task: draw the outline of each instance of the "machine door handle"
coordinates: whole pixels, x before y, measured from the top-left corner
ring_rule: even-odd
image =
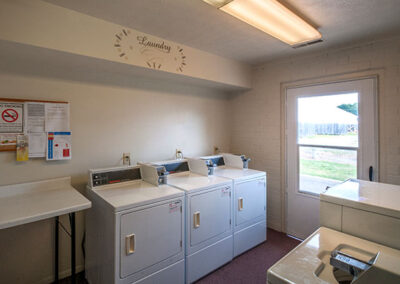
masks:
[[[193,218],[194,228],[199,228],[200,226],[200,212],[198,211],[193,214]]]
[[[369,181],[373,181],[373,166],[370,166],[369,169]]]
[[[244,198],[240,197],[238,199],[238,211],[242,211],[243,209],[243,199]]]
[[[135,242],[136,238],[135,239],[135,234],[131,234],[126,236],[126,255],[129,255],[134,253],[135,251],[135,246],[136,246]]]

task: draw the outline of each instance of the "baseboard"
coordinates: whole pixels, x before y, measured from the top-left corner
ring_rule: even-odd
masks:
[[[36,284],[46,284],[53,283],[54,281],[54,274],[49,276],[48,276],[35,283]],[[59,278],[60,280],[69,276],[71,276],[71,269],[67,269],[63,271],[60,271],[59,274]],[[84,270],[84,266],[83,264],[81,265],[76,266],[76,273],[82,272]]]

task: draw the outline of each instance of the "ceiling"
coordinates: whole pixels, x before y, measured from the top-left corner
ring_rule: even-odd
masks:
[[[48,2],[134,29],[215,54],[251,64],[256,65],[281,57],[294,55],[307,52],[400,35],[400,0],[281,0],[280,2],[305,19],[322,33],[324,41],[315,45],[294,49],[274,38],[199,0],[51,0],[46,0]]]

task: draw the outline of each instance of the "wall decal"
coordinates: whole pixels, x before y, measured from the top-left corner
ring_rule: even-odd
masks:
[[[114,35],[114,47],[116,48],[118,56],[126,60],[132,60],[136,59],[143,60],[144,65],[152,69],[170,71],[183,72],[186,65],[186,57],[183,48],[174,44],[170,44],[164,40],[147,35],[132,32],[128,29],[124,29]]]

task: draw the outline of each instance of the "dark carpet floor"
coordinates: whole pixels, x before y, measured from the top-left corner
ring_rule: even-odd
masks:
[[[267,241],[248,251],[237,257],[231,262],[208,275],[196,282],[196,284],[223,284],[227,283],[232,284],[266,284],[266,273],[269,267],[270,267],[300,243],[300,241],[289,237],[284,234],[268,228],[267,235]]]
[[[282,233],[269,229],[268,228],[267,237],[267,241],[239,256],[224,266],[213,272],[196,282],[196,284],[259,284],[266,284],[266,273],[269,267],[271,266],[301,242],[297,240],[289,237]],[[87,284],[87,283],[82,272],[77,275],[77,284]],[[60,281],[61,284],[67,284],[71,283],[69,277]]]

